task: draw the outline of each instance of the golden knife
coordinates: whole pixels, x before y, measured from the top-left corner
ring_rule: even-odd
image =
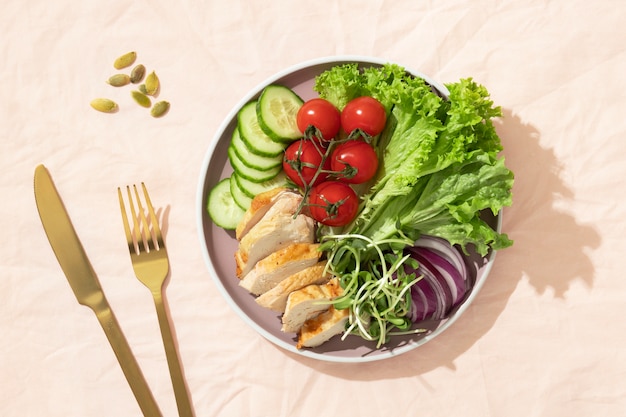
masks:
[[[88,307],[94,311],[114,351],[119,363],[144,416],[155,417],[162,416],[153,396],[107,300],[96,275],[89,261],[51,177],[45,166],[40,165],[35,168],[34,181],[34,190],[37,207],[43,226],[53,250],[79,303]]]

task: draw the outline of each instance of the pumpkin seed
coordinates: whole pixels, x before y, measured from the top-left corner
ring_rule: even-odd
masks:
[[[140,64],[133,68],[130,74],[130,82],[134,84],[136,84],[142,81],[144,77],[145,73],[146,70],[144,65]]]
[[[156,96],[158,93],[160,85],[159,79],[155,72],[153,70],[146,78],[145,83],[146,93],[147,95]]]
[[[131,91],[131,95],[136,102],[141,106],[147,108],[151,107],[151,101],[149,97],[139,91],[133,90],[135,91]]]
[[[162,117],[163,116],[168,112],[170,107],[170,103],[166,101],[161,101],[157,103],[152,107],[151,111],[151,115],[156,118]]]
[[[141,93],[146,94],[147,94],[147,92],[145,84],[140,84],[138,87],[138,89]]]
[[[118,111],[118,104],[113,101],[109,99],[103,98],[98,98],[91,101],[90,104],[95,110],[106,113],[114,113]]]
[[[107,80],[107,83],[115,87],[119,87],[127,85],[130,81],[130,77],[128,75],[124,74],[116,74],[112,76]]]
[[[128,67],[134,63],[136,59],[137,55],[136,52],[132,51],[120,56],[115,60],[113,64],[116,69],[122,69]]]

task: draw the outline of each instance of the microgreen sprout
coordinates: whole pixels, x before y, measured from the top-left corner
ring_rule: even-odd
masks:
[[[413,273],[407,274],[404,269],[405,265],[415,267],[415,260],[400,251],[389,249],[395,247],[404,247],[407,243],[405,239],[389,239],[378,242],[356,233],[322,236],[320,249],[325,251],[328,259],[326,267],[327,271],[338,277],[344,294],[332,301],[336,309],[350,309],[348,324],[343,337],[352,334],[357,334],[366,340],[377,341],[377,348],[389,341],[391,335],[421,333],[424,329],[411,329],[412,323],[407,316],[411,306],[410,288],[422,278]]]

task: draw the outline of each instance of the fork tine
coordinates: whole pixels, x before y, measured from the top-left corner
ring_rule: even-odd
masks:
[[[138,216],[134,211],[133,216],[136,222],[137,234],[140,235],[143,243],[147,248],[148,252],[154,250],[155,246],[145,213],[136,185],[133,185],[133,189],[137,205]],[[130,196],[130,189],[129,191],[129,198]]]
[[[146,204],[149,212],[150,220],[154,233],[155,233],[157,250],[163,247],[163,243],[162,236],[158,221],[146,187],[142,181],[141,185],[143,190]]]
[[[131,215],[133,223],[132,234],[135,244],[137,245],[137,249],[136,253],[138,254],[145,251],[145,245],[144,241],[137,218],[137,214],[133,200],[131,192],[130,186],[127,186],[126,188]]]
[[[132,235],[128,219],[126,208],[124,201],[122,192],[120,187],[118,187],[118,196],[123,223],[129,249],[132,252],[137,253],[138,250]]]

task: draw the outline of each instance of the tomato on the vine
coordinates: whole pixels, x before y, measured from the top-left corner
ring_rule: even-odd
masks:
[[[328,175],[328,172],[321,172],[315,177],[323,160],[325,150],[316,145],[312,140],[306,139],[300,139],[289,145],[285,151],[283,159],[283,168],[286,175],[296,184],[301,187],[308,185],[313,185],[325,180]],[[325,159],[323,170],[328,170],[330,166],[329,160]]]
[[[342,182],[329,180],[318,184],[311,189],[308,199],[309,208],[312,218],[325,225],[332,226],[344,226],[351,222],[355,217],[357,213],[359,204],[359,198],[353,189],[347,184]]]
[[[369,96],[362,96],[354,99],[347,103],[341,113],[341,124],[345,132],[349,134],[358,129],[370,136],[375,136],[381,133],[385,126],[386,122],[386,111],[382,104],[374,98]]]
[[[377,154],[372,145],[360,139],[353,139],[345,142],[341,143],[334,148],[330,157],[330,166],[331,170],[336,172],[336,178],[346,183],[358,184],[366,182],[373,178],[377,171],[379,162]]]
[[[321,98],[314,98],[304,103],[297,113],[296,120],[298,128],[303,135],[312,125],[316,129],[322,137],[322,141],[328,142],[334,138],[338,133],[341,127],[341,116],[339,111],[333,104],[326,100]]]

